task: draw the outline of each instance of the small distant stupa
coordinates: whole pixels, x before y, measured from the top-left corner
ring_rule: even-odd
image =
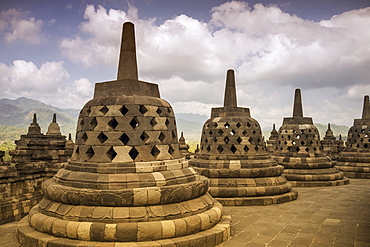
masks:
[[[270,134],[270,136],[268,140],[266,142],[267,150],[271,153],[275,152],[277,147],[278,133],[276,130],[275,124],[273,124],[273,128]]]
[[[195,167],[198,172],[203,175],[209,177],[210,181],[210,194],[224,205],[265,205],[288,202],[297,198],[297,192],[291,190],[292,186],[282,175],[283,171],[283,167],[277,164],[266,150],[262,135],[261,129],[259,124],[255,119],[251,118],[249,108],[238,107],[237,102],[234,71],[230,70],[227,71],[224,103],[224,107],[212,108],[211,118],[205,122],[202,132],[200,152],[196,153],[195,158],[190,160],[190,164]]]
[[[313,124],[312,118],[308,117],[303,117],[303,110],[302,106],[301,93],[300,89],[296,89],[295,93],[293,111],[293,117],[288,117],[284,118],[283,123],[278,132],[279,136],[277,146],[277,151],[273,155],[277,163],[284,166],[284,176],[295,186],[302,187],[309,186],[331,186],[348,184],[349,180],[343,176],[343,173],[336,168],[330,158],[326,156],[321,152],[320,145],[320,138],[318,130]]]
[[[365,178],[370,179],[370,106],[369,97],[367,94],[364,98],[362,117],[361,119],[354,119],[354,124],[349,130],[347,139],[346,146],[343,151],[339,155],[337,162],[337,167],[347,176],[351,178]]]

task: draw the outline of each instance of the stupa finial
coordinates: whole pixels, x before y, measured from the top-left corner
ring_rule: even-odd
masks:
[[[32,124],[33,122],[33,124],[37,124],[37,115],[38,114],[34,113],[33,120]]]
[[[117,80],[129,79],[134,80],[138,80],[138,73],[136,55],[135,35],[134,28],[134,24],[130,22],[126,22],[123,24],[122,35],[121,46],[118,69]]]
[[[224,107],[237,107],[237,99],[236,94],[235,79],[234,70],[230,69],[227,72],[226,81],[225,92],[224,103]]]
[[[363,111],[362,115],[362,119],[370,119],[370,108],[369,95],[365,95],[364,98]]]
[[[293,117],[303,117],[302,101],[301,98],[301,91],[300,89],[296,89],[295,92],[294,102],[293,111]]]
[[[56,123],[56,114],[54,112],[53,116],[52,123]]]
[[[328,125],[328,130],[331,130],[331,126],[329,122]]]
[[[276,130],[275,123],[273,125],[273,130]]]

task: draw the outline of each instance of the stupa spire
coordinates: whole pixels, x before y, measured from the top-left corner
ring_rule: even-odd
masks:
[[[300,89],[296,89],[295,92],[294,102],[293,111],[293,117],[303,117],[302,101],[301,98],[301,91]]]
[[[138,74],[136,54],[135,35],[134,28],[134,24],[130,22],[125,22],[123,25],[122,35],[121,46],[118,69],[117,80],[129,79],[134,80],[138,80]]]
[[[33,120],[32,124],[37,124],[37,115],[35,112],[33,116]]]
[[[56,123],[56,114],[54,112],[53,116],[52,123]]]
[[[236,94],[235,79],[234,70],[230,69],[227,71],[226,82],[225,90],[224,103],[224,107],[237,107],[237,99]]]
[[[362,115],[362,119],[370,119],[370,108],[369,95],[365,95],[364,98],[363,111]]]

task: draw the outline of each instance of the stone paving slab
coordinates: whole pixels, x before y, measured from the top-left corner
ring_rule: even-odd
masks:
[[[250,206],[246,207],[228,206],[224,206],[224,214],[232,215],[232,238],[218,246],[220,247],[229,247],[250,246],[257,247],[261,246],[282,247],[286,246],[303,247],[307,246],[314,247],[322,247],[331,246],[346,247],[350,246],[361,247],[370,246],[370,180],[364,179],[351,179],[350,185],[335,187],[299,188],[295,188],[299,193],[298,200],[283,204],[279,204],[264,206]],[[0,246],[5,247],[19,247],[15,235],[16,222],[0,225]]]

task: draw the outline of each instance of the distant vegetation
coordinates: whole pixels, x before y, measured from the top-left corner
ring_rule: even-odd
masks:
[[[4,143],[0,143],[0,149],[1,151],[5,151],[5,157],[4,155],[3,159],[5,162],[11,161],[11,156],[9,155],[9,151],[12,150],[14,150],[16,146],[14,142],[2,142]]]

